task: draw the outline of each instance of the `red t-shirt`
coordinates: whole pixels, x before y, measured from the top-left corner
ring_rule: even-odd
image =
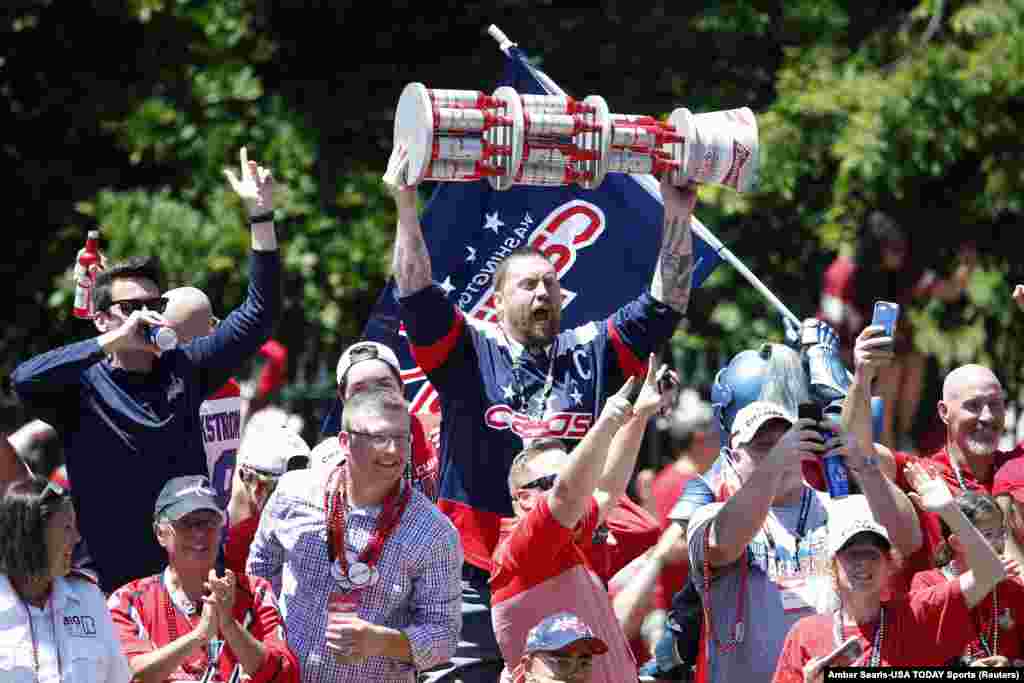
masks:
[[[908,667],[941,666],[964,650],[972,632],[970,613],[958,582],[950,582],[940,586],[911,594],[895,600],[884,602],[886,625],[879,663],[880,667]],[[832,615],[816,615],[802,618],[794,624],[785,640],[772,683],[803,683],[803,669],[811,659],[824,657],[835,649]],[[842,637],[859,636],[864,655],[853,665],[860,666],[871,659],[877,623],[865,627],[844,626]]]
[[[934,552],[944,541],[942,536],[940,519],[937,514],[919,511],[923,540],[923,547],[906,561],[901,579],[907,586],[915,573],[934,568]],[[954,470],[951,465],[947,449],[943,448],[930,456],[924,458],[901,452],[893,451],[897,472],[895,482],[905,493],[913,491],[906,478],[904,468],[909,462],[914,461],[935,470],[943,478],[953,495],[957,496],[963,492]],[[997,451],[993,454],[993,466],[988,482],[979,482],[970,471],[960,469],[966,488],[991,495],[994,474],[1003,464],[1012,459],[1024,454],[1024,443],[1017,445],[1011,452]]]
[[[179,638],[194,628],[172,601],[164,583],[163,573],[135,580],[115,591],[108,600],[108,606],[124,652],[130,663],[134,657],[154,651],[172,642],[170,615]],[[266,648],[262,665],[252,676],[251,683],[300,683],[299,661],[287,645],[282,619],[270,584],[264,579],[236,573],[236,594],[233,616]],[[205,667],[205,648],[197,648],[195,652],[169,676],[170,681],[191,681],[202,679]],[[238,660],[226,642],[218,664],[220,680],[229,681]]]
[[[512,681],[512,671],[521,660],[528,631],[546,617],[560,611],[574,612],[609,648],[608,653],[595,658],[591,682],[596,683],[621,683],[635,678],[637,666],[615,614],[607,591],[588,563],[579,540],[591,538],[598,521],[598,506],[592,497],[587,513],[574,529],[565,528],[551,513],[546,496],[542,496],[534,509],[521,518],[503,519],[500,540],[492,558],[491,589],[494,633],[507,666],[502,675],[502,681]]]
[[[595,543],[593,537],[580,539],[580,544],[589,564],[607,586],[613,576],[657,543],[660,532],[656,521],[648,511],[624,494],[615,506],[609,511],[605,522],[608,532],[606,536],[601,542]]]
[[[1022,642],[1024,627],[1019,621],[1024,619],[1024,586],[1018,580],[1007,580],[998,584],[995,590],[987,595],[981,603],[971,610],[973,624],[972,639],[963,653],[975,658],[989,656],[984,647],[978,634],[983,634],[989,646],[996,645],[994,654],[1003,655],[1011,659],[1020,659],[1024,653]],[[913,579],[912,588],[914,592],[946,584],[950,580],[938,569],[918,573]],[[993,626],[998,629],[998,639],[994,638]]]

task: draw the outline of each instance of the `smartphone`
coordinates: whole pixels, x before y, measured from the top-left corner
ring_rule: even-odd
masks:
[[[811,419],[817,422],[822,421],[823,417],[822,409],[819,404],[812,402],[802,403],[798,406],[798,418],[803,419]]]
[[[877,301],[874,305],[873,317],[871,324],[882,326],[885,330],[886,336],[892,337],[895,332],[897,323],[899,318],[900,308],[899,304],[885,301]]]
[[[863,655],[863,646],[857,636],[852,636],[840,646],[820,661],[821,667],[838,666],[849,666]]]

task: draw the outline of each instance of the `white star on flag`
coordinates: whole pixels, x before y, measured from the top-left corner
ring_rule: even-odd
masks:
[[[466,245],[466,248],[469,252],[466,258],[466,262],[475,262],[476,258],[476,250],[474,247]]]
[[[573,387],[573,391],[568,395],[572,398],[575,405],[578,406],[582,405],[582,394],[579,393],[578,388]]]
[[[456,287],[452,284],[450,276],[447,276],[439,285],[443,290],[447,297]]]
[[[495,234],[498,234],[500,227],[504,226],[504,222],[500,221],[499,214],[496,210],[493,214],[485,214],[486,223],[483,227],[486,229],[493,230]]]
[[[510,400],[515,397],[515,393],[511,385],[503,386],[501,387],[503,395],[506,400]]]

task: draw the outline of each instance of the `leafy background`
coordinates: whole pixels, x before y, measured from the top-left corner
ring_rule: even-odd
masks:
[[[914,257],[944,273],[955,267],[955,250],[966,238],[977,242],[981,263],[963,300],[950,304],[925,303],[911,313],[918,327],[917,344],[934,358],[922,410],[931,411],[939,375],[950,364],[974,360],[992,365],[1016,398],[1021,378],[1022,319],[1008,298],[1014,282],[1024,281],[1021,253],[1024,101],[1024,0],[920,1],[743,0],[697,3],[598,2],[583,10],[540,1],[323,3],[249,0],[148,0],[72,2],[8,1],[0,11],[0,97],[8,122],[0,155],[12,252],[0,265],[12,295],[0,305],[0,374],[35,352],[90,335],[90,326],[70,317],[69,267],[88,227],[100,226],[108,258],[144,251],[161,254],[171,285],[190,283],[207,290],[221,313],[236,306],[245,293],[247,236],[242,209],[221,175],[243,144],[278,176],[283,192],[286,311],[274,335],[292,350],[290,403],[316,423],[315,395],[323,392],[338,352],[359,334],[387,274],[395,214],[377,182],[389,154],[393,108],[403,84],[417,80],[435,87],[492,89],[503,68],[502,56],[484,29],[496,22],[571,94],[602,94],[616,111],[664,114],[681,105],[700,111],[749,105],[758,115],[762,146],[762,191],[751,196],[704,188],[699,215],[800,317],[815,314],[824,267],[854,242],[854,226],[869,207],[884,207],[910,230]],[[781,338],[779,319],[733,270],[722,266],[694,299],[689,319],[674,341],[677,362],[692,382],[706,382],[722,359],[759,338]],[[15,426],[25,418],[6,387],[2,400],[4,426]]]

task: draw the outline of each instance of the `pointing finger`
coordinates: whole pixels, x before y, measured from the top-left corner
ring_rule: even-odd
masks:
[[[631,376],[626,381],[620,389],[615,395],[616,396],[628,400],[633,388],[635,378]]]
[[[244,145],[240,151],[240,160],[241,172],[244,178],[249,168],[249,165],[247,153],[247,149]]]

